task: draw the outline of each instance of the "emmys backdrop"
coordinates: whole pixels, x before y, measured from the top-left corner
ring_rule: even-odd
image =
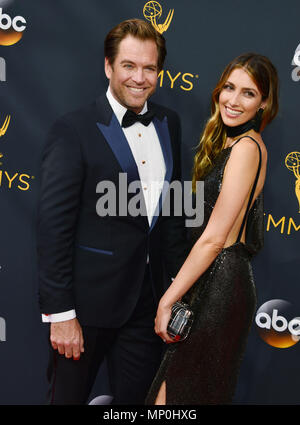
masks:
[[[0,0],[0,204],[0,404],[41,404],[45,403],[48,332],[47,324],[42,324],[38,306],[35,234],[40,158],[49,128],[59,116],[92,101],[108,87],[103,68],[103,40],[109,30],[122,20],[135,17],[150,21],[167,39],[168,53],[164,68],[159,75],[155,101],[177,110],[182,120],[183,143],[182,148],[183,179],[190,180],[194,150],[210,110],[210,95],[221,73],[228,62],[241,53],[252,51],[267,55],[278,69],[280,81],[280,111],[278,117],[263,133],[269,156],[265,193],[265,247],[253,264],[258,296],[258,305],[242,366],[234,402],[238,404],[299,404],[300,352],[300,284],[299,280],[300,190],[300,74],[299,1],[252,0],[251,5],[233,0],[163,0],[157,1],[137,0],[62,0],[55,2],[51,0]],[[109,394],[105,363],[99,373],[89,401],[102,394]]]

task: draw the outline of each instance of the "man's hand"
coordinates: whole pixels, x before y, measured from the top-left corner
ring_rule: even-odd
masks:
[[[84,351],[84,342],[83,338],[82,329],[77,319],[75,318],[70,320],[55,323],[51,323],[50,340],[52,347],[67,358],[72,358],[72,356],[74,360],[79,360],[80,356]]]

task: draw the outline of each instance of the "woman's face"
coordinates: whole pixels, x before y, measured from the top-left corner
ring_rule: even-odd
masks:
[[[225,125],[232,127],[243,124],[254,117],[260,107],[264,108],[266,102],[262,102],[262,96],[256,84],[250,77],[247,72],[240,68],[236,68],[231,72],[220,93],[219,98],[219,106],[222,119]]]

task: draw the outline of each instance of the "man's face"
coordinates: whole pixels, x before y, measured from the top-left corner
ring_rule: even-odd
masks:
[[[131,36],[127,36],[120,42],[117,55],[112,66],[105,57],[105,72],[107,77],[110,81],[110,87],[113,95],[120,104],[136,113],[141,111],[146,101],[154,92],[156,88],[158,73],[158,69],[157,65],[158,59],[158,53],[156,43],[152,40],[141,40]]]

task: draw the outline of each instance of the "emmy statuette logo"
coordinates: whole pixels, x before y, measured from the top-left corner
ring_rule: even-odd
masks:
[[[11,116],[9,115],[7,115],[3,124],[1,128],[0,129],[0,137],[4,136],[8,128],[10,122]]]
[[[1,128],[0,126],[0,138],[5,135],[6,132],[8,128],[10,122],[11,116],[9,115],[7,115],[2,126]],[[3,154],[1,152],[0,155],[0,159],[3,158]],[[0,163],[1,166],[3,164],[1,163]]]
[[[178,89],[182,90],[186,92],[190,92],[194,87],[195,82],[199,79],[199,74],[194,72],[178,72],[178,70],[162,69],[158,76],[159,83],[159,87],[168,87],[171,89]],[[170,9],[163,23],[158,23],[162,16],[163,10],[161,4],[157,1],[148,1],[144,6],[143,11],[143,15],[146,20],[150,21],[153,27],[161,34],[167,31],[172,21],[174,13],[174,9]]]
[[[152,26],[161,34],[165,32],[169,27],[173,18],[174,10],[175,9],[171,9],[168,14],[163,24],[157,23],[157,20],[161,18],[162,14],[162,6],[156,1],[148,1],[144,6],[143,10],[143,14],[146,19],[151,22]]]
[[[280,215],[276,217],[269,213],[263,213],[266,217],[266,232],[277,230],[283,235],[294,237],[296,236],[296,232],[300,231],[300,227],[299,220],[295,219],[295,218],[284,215],[280,217]],[[294,151],[286,155],[284,162],[287,169],[293,173],[296,179],[295,182],[295,193],[296,197],[295,201],[297,210],[300,215],[300,152]]]
[[[296,177],[295,186],[295,193],[298,201],[299,207],[298,211],[300,214],[300,152],[291,152],[286,156],[285,160],[285,164],[288,169],[293,172],[295,177]]]

